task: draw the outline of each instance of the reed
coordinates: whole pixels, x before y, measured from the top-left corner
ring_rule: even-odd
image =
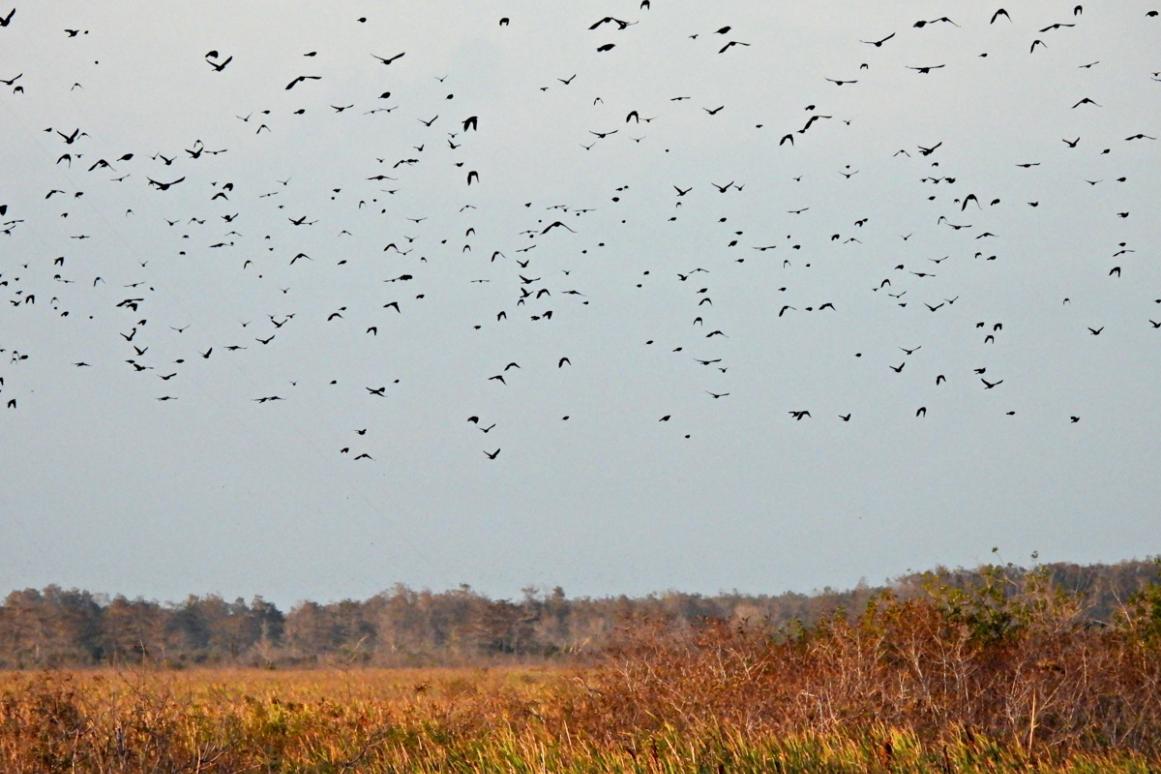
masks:
[[[1125,606],[1112,625],[1092,626],[1071,597],[1032,580],[1019,589],[983,584],[966,590],[934,587],[921,597],[879,596],[858,618],[835,617],[810,628],[773,628],[755,620],[674,630],[670,622],[628,621],[611,650],[590,666],[386,670],[359,668],[300,670],[214,669],[171,671],[144,664],[137,668],[0,673],[0,770],[7,772],[81,771],[296,772],[438,772],[1001,771],[1151,771],[1161,768],[1161,593],[1150,589]]]

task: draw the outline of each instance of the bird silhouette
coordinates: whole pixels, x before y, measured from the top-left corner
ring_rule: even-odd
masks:
[[[895,37],[896,33],[893,32],[885,37],[878,40],[869,41],[865,40],[860,41],[860,42],[871,45],[879,49],[885,43]]]

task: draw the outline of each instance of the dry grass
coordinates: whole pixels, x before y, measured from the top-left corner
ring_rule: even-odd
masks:
[[[286,671],[134,669],[0,674],[0,771],[9,772],[76,771],[241,772],[631,771],[642,772],[795,771],[1153,771],[1161,768],[1161,594],[1126,610],[1116,626],[1088,626],[1068,598],[1041,588],[1023,589],[1017,598],[986,587],[968,594],[942,589],[923,599],[881,598],[857,620],[834,619],[808,631],[773,632],[758,624],[712,625],[682,633],[643,621],[627,628],[618,648],[590,667],[392,670],[348,669]]]

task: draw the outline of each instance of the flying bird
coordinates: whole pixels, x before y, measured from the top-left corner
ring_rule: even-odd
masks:
[[[872,41],[862,40],[860,42],[879,48],[885,43],[895,37],[896,33],[893,32],[881,39]]]

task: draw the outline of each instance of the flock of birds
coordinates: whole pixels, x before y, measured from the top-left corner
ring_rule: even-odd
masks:
[[[859,212],[838,223],[813,223],[784,237],[752,236],[769,230],[767,222],[806,223],[819,204],[792,204],[752,226],[712,215],[719,202],[753,194],[752,180],[666,180],[665,149],[651,160],[653,188],[617,184],[603,204],[512,201],[507,207],[525,226],[514,233],[498,234],[480,197],[502,173],[476,145],[479,135],[505,133],[504,116],[460,108],[455,72],[425,74],[439,109],[421,114],[385,86],[416,59],[410,48],[384,48],[365,52],[366,67],[383,77],[383,91],[324,100],[316,92],[330,75],[318,65],[331,51],[301,51],[301,68],[269,86],[268,100],[283,108],[255,106],[234,115],[251,139],[241,148],[199,139],[173,148],[118,148],[118,138],[86,129],[80,118],[17,134],[23,99],[39,88],[81,92],[87,85],[47,83],[30,61],[0,74],[0,109],[10,117],[5,143],[42,164],[59,184],[39,191],[7,179],[0,201],[0,397],[7,411],[18,411],[36,397],[20,371],[27,360],[57,354],[27,351],[3,332],[14,330],[13,315],[32,316],[39,327],[84,322],[117,344],[116,365],[155,385],[154,400],[165,403],[185,398],[198,372],[232,356],[242,369],[255,352],[316,340],[299,331],[329,327],[353,343],[393,336],[393,325],[439,293],[453,261],[463,285],[502,287],[506,300],[500,307],[444,310],[465,317],[462,333],[490,352],[488,333],[504,326],[552,326],[581,314],[631,314],[585,284],[584,260],[616,239],[612,227],[627,222],[634,203],[670,213],[663,218],[642,218],[645,236],[700,217],[719,246],[693,265],[671,265],[620,278],[626,286],[662,285],[689,309],[684,325],[636,343],[688,360],[694,390],[712,407],[735,396],[730,370],[745,363],[745,350],[720,348],[736,334],[713,283],[718,276],[759,266],[771,288],[767,320],[772,327],[792,316],[847,314],[836,297],[808,297],[793,284],[820,250],[843,246],[856,251],[880,225]],[[878,379],[915,379],[914,418],[924,419],[939,392],[954,382],[1001,395],[1018,375],[996,372],[985,361],[929,374],[919,362],[940,343],[922,339],[929,317],[978,301],[979,289],[931,293],[929,282],[957,266],[1010,260],[992,214],[1018,208],[1034,219],[1041,199],[1018,200],[957,169],[945,140],[935,136],[899,147],[891,157],[895,178],[913,185],[915,230],[889,235],[895,246],[864,258],[881,267],[879,280],[861,291],[912,319],[915,339],[867,356],[880,359]],[[860,117],[843,106],[852,90],[873,88],[879,54],[918,37],[951,31],[986,46],[989,28],[1014,24],[1027,28],[1026,56],[1037,57],[1087,24],[1086,7],[1075,4],[1058,18],[1027,19],[1019,6],[936,16],[853,41],[850,71],[817,73],[817,100],[773,129],[764,122],[744,127],[790,158],[828,132],[857,130]],[[293,121],[309,111],[385,120],[384,145],[396,138],[393,150],[366,149],[366,175],[314,190],[293,167],[258,190],[245,169],[265,138],[297,131]],[[691,111],[712,122],[729,121],[732,106],[677,93],[656,99],[652,111],[631,104],[607,105],[603,95],[585,91],[586,72],[546,75],[539,92],[565,93],[618,120],[577,127],[573,138],[550,137],[599,164],[598,152],[606,143],[647,150],[650,130]],[[232,335],[222,335],[204,319],[156,319],[156,294],[191,292],[164,282],[164,263],[194,258],[226,277],[277,284],[278,308],[246,309]],[[1096,180],[1077,175],[1075,188],[1112,188],[1147,170],[1114,152],[1117,146],[1154,143],[1161,128],[1126,126],[1116,135],[1083,131],[1083,113],[1108,109],[1104,94],[1083,94],[1084,75],[1102,62],[1075,61],[1078,93],[1052,96],[1079,118],[1052,148],[1094,158],[1107,172]],[[501,459],[504,418],[489,416],[487,391],[508,389],[530,369],[597,368],[562,345],[549,363],[498,353],[495,368],[455,377],[479,385],[481,401],[461,413],[466,432],[480,434],[486,460]],[[340,304],[316,316],[296,307],[296,300],[334,273],[357,265],[362,281],[388,290],[377,309]],[[603,15],[581,30],[593,57],[617,57],[664,4],[645,0],[623,16]],[[88,241],[110,240],[143,220],[164,232],[153,255],[128,267],[104,267],[89,259]],[[732,23],[687,33],[695,57],[747,57],[763,44]],[[1104,266],[1086,281],[1125,282],[1153,249],[1124,239],[1111,245]],[[219,47],[203,53],[204,97],[210,100],[235,71],[248,66],[245,53]],[[858,423],[859,406],[786,405],[786,421]],[[408,212],[408,186],[424,175],[447,182],[439,213]],[[788,200],[806,175],[840,188],[864,172],[856,163],[804,171],[779,182]],[[261,407],[296,399],[299,382],[320,377],[292,374],[268,392],[237,397]],[[1103,224],[1154,216],[1109,193],[1092,217]],[[389,400],[402,376],[354,386],[322,377],[330,386],[348,388],[367,401]],[[367,427],[355,428],[334,450],[354,461],[373,462]],[[1006,321],[982,318],[971,323],[981,347],[1002,346]],[[0,53],[21,30],[21,8],[0,9]],[[379,241],[374,262],[339,256],[354,235]],[[1077,337],[1116,337],[1100,320],[1082,320],[1072,330]],[[952,64],[922,61],[905,65],[919,78],[939,78]],[[1161,337],[1160,297],[1138,317]],[[907,252],[916,230],[941,250],[922,256]],[[498,18],[493,34],[514,35],[524,20],[515,15]],[[43,248],[34,254],[4,246],[27,233]],[[64,28],[66,40],[92,40],[106,30]],[[1046,161],[1012,157],[1010,167],[1032,174]],[[101,212],[88,229],[74,230],[82,207]],[[390,19],[351,17],[350,25],[388,25]],[[1125,76],[1155,81],[1161,100],[1161,70]],[[309,203],[321,196],[337,206],[312,214]],[[93,358],[70,363],[77,370],[110,365]],[[1157,10],[1145,10],[1139,23],[1161,25]],[[655,423],[679,422],[674,412],[660,408]],[[327,253],[315,233],[324,231],[334,250]],[[1059,421],[1081,422],[1080,407]],[[326,163],[303,152],[301,164]],[[569,268],[558,263],[565,253],[577,262]],[[1055,302],[1068,307],[1073,292]]]

